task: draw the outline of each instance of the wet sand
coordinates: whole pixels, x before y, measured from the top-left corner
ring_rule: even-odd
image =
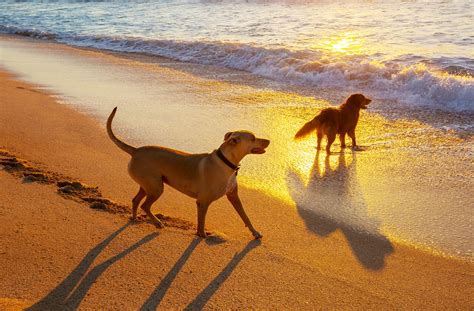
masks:
[[[261,243],[252,241],[249,233],[224,199],[213,204],[207,217],[207,227],[219,237],[206,242],[195,239],[193,227],[171,226],[159,231],[144,221],[129,226],[126,212],[109,209],[99,210],[90,208],[90,203],[68,198],[58,193],[58,185],[24,181],[21,175],[10,173],[5,167],[0,173],[0,222],[1,250],[0,307],[29,306],[46,309],[64,306],[88,309],[186,308],[250,308],[309,309],[325,307],[334,308],[375,308],[472,309],[473,266],[469,261],[441,256],[397,241],[383,231],[377,217],[369,213],[367,200],[397,204],[397,199],[385,193],[385,197],[361,196],[360,187],[372,183],[390,186],[378,179],[359,179],[366,166],[378,157],[386,158],[386,153],[345,154],[328,157],[321,153],[315,161],[314,151],[307,142],[305,165],[283,170],[285,182],[300,187],[288,187],[288,197],[279,197],[264,189],[260,192],[258,182],[252,182],[252,176],[241,178],[249,184],[241,190],[242,201],[256,228],[265,235]],[[4,71],[0,75],[0,127],[1,147],[11,158],[24,159],[28,165],[44,173],[98,188],[104,197],[127,207],[137,188],[126,174],[127,157],[109,141],[100,122],[60,103],[46,91],[18,80]],[[168,188],[154,209],[179,223],[195,224],[194,201]],[[332,207],[343,205],[359,211],[350,226],[334,220],[339,218],[322,211],[334,198],[340,198]],[[370,230],[359,230],[359,218],[365,214],[363,224],[369,224]],[[313,195],[312,187],[329,189],[317,196]],[[307,209],[308,201],[312,206],[325,205],[316,212]],[[433,189],[425,198],[412,198],[416,200],[429,200],[437,190]],[[387,170],[403,170],[393,161]],[[370,133],[361,132],[361,141],[370,137]],[[350,210],[342,210],[338,215],[351,216]],[[415,176],[420,172],[412,171],[400,177]],[[252,168],[259,159],[254,159],[247,167]]]

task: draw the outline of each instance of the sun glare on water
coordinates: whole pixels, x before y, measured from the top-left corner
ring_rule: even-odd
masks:
[[[364,42],[364,38],[360,34],[353,32],[346,32],[336,35],[334,35],[322,40],[321,47],[326,50],[337,53],[349,55],[359,55],[365,52]]]

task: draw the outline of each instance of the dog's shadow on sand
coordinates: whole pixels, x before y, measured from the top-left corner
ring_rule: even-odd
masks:
[[[102,241],[88,252],[81,261],[67,277],[44,297],[26,310],[75,310],[79,308],[82,301],[86,296],[89,290],[92,286],[107,269],[116,262],[150,241],[151,241],[160,234],[154,233],[149,234],[119,253],[96,265],[91,269],[98,257],[111,242],[132,223],[127,223]],[[233,257],[223,269],[196,297],[186,308],[187,310],[202,309],[219,288],[227,279],[248,253],[261,244],[260,240],[252,240],[239,252],[234,255]],[[167,274],[161,281],[141,307],[140,310],[156,310],[159,306],[166,293],[179,273],[194,251],[203,239],[199,238],[194,238],[178,260]],[[203,242],[210,246],[221,244],[223,241],[218,237],[210,237]]]
[[[325,237],[339,229],[343,232],[355,256],[364,267],[371,270],[381,270],[385,265],[385,257],[393,252],[393,247],[389,239],[380,232],[380,221],[368,214],[367,207],[356,176],[356,153],[352,152],[352,162],[347,165],[344,152],[340,153],[336,167],[331,170],[330,156],[326,156],[323,165],[321,165],[319,152],[317,152],[309,177],[308,184],[304,183],[303,179],[294,171],[290,169],[287,174],[287,185],[291,196],[296,204],[298,213],[305,223],[308,230],[320,237]]]
[[[119,253],[96,265],[91,270],[90,268],[102,251],[123,231],[130,225],[128,223],[117,230],[88,252],[82,260],[70,274],[55,288],[39,301],[25,310],[76,310],[92,286],[103,273],[112,265],[119,260],[123,258],[143,245],[149,242],[159,235],[156,233],[149,234]]]
[[[196,297],[184,310],[201,310],[219,288],[228,278],[239,264],[249,252],[261,244],[260,240],[252,240],[239,252],[235,254],[229,262],[223,269]],[[156,310],[159,306],[166,293],[181,270],[192,254],[193,252],[202,240],[201,238],[194,238],[178,260],[144,303],[140,309],[141,311],[150,310]],[[212,240],[210,243],[206,240],[207,244],[213,245]]]

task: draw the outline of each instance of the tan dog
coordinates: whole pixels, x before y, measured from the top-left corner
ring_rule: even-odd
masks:
[[[355,129],[358,122],[360,109],[366,109],[371,100],[360,94],[353,94],[342,104],[337,108],[328,108],[324,109],[312,120],[306,123],[295,135],[295,139],[303,138],[315,130],[317,131],[317,149],[320,150],[322,137],[327,136],[327,142],[326,151],[329,155],[331,146],[335,139],[337,134],[339,134],[341,144],[341,148],[345,148],[345,138],[346,132],[352,140],[352,148],[357,148],[355,133]]]
[[[132,219],[137,218],[137,209],[142,199],[147,196],[141,207],[157,227],[163,227],[162,223],[151,211],[151,206],[163,193],[164,183],[193,198],[197,199],[198,221],[197,235],[204,238],[207,236],[205,230],[205,218],[209,205],[225,194],[245,224],[257,239],[263,236],[254,228],[244,210],[238,194],[236,177],[239,167],[238,163],[248,154],[263,154],[270,141],[265,139],[258,139],[251,132],[243,131],[230,132],[224,135],[224,141],[219,148],[211,153],[199,154],[190,154],[180,151],[158,146],[146,146],[138,148],[133,147],[119,140],[112,132],[111,125],[117,109],[115,107],[107,121],[107,131],[109,136],[117,146],[132,156],[128,166],[128,171],[133,180],[140,184],[140,189],[132,201]]]

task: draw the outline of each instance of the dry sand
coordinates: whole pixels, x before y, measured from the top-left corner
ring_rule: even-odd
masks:
[[[77,181],[99,189],[102,197],[126,206],[137,188],[126,174],[127,156],[111,143],[102,127],[90,118],[56,102],[54,98],[33,86],[19,81],[6,72],[0,72],[0,147],[3,151],[4,166],[0,175],[0,309],[18,309],[30,306],[34,309],[113,309],[118,310],[163,308],[218,309],[308,309],[331,308],[382,309],[474,309],[472,290],[474,283],[472,263],[439,256],[386,240],[337,231],[324,238],[309,234],[297,212],[280,201],[254,190],[242,189],[241,196],[247,211],[256,226],[265,236],[261,242],[254,241],[228,202],[219,199],[210,209],[207,225],[218,237],[204,241],[194,237],[195,209],[193,200],[168,188],[154,210],[169,216],[169,227],[159,231],[144,221],[129,225],[128,216],[119,209],[90,209],[90,203],[81,201],[78,196],[61,195],[55,182],[59,180]],[[22,177],[23,171],[10,168],[5,158],[15,158],[48,179],[52,183],[29,182]]]

